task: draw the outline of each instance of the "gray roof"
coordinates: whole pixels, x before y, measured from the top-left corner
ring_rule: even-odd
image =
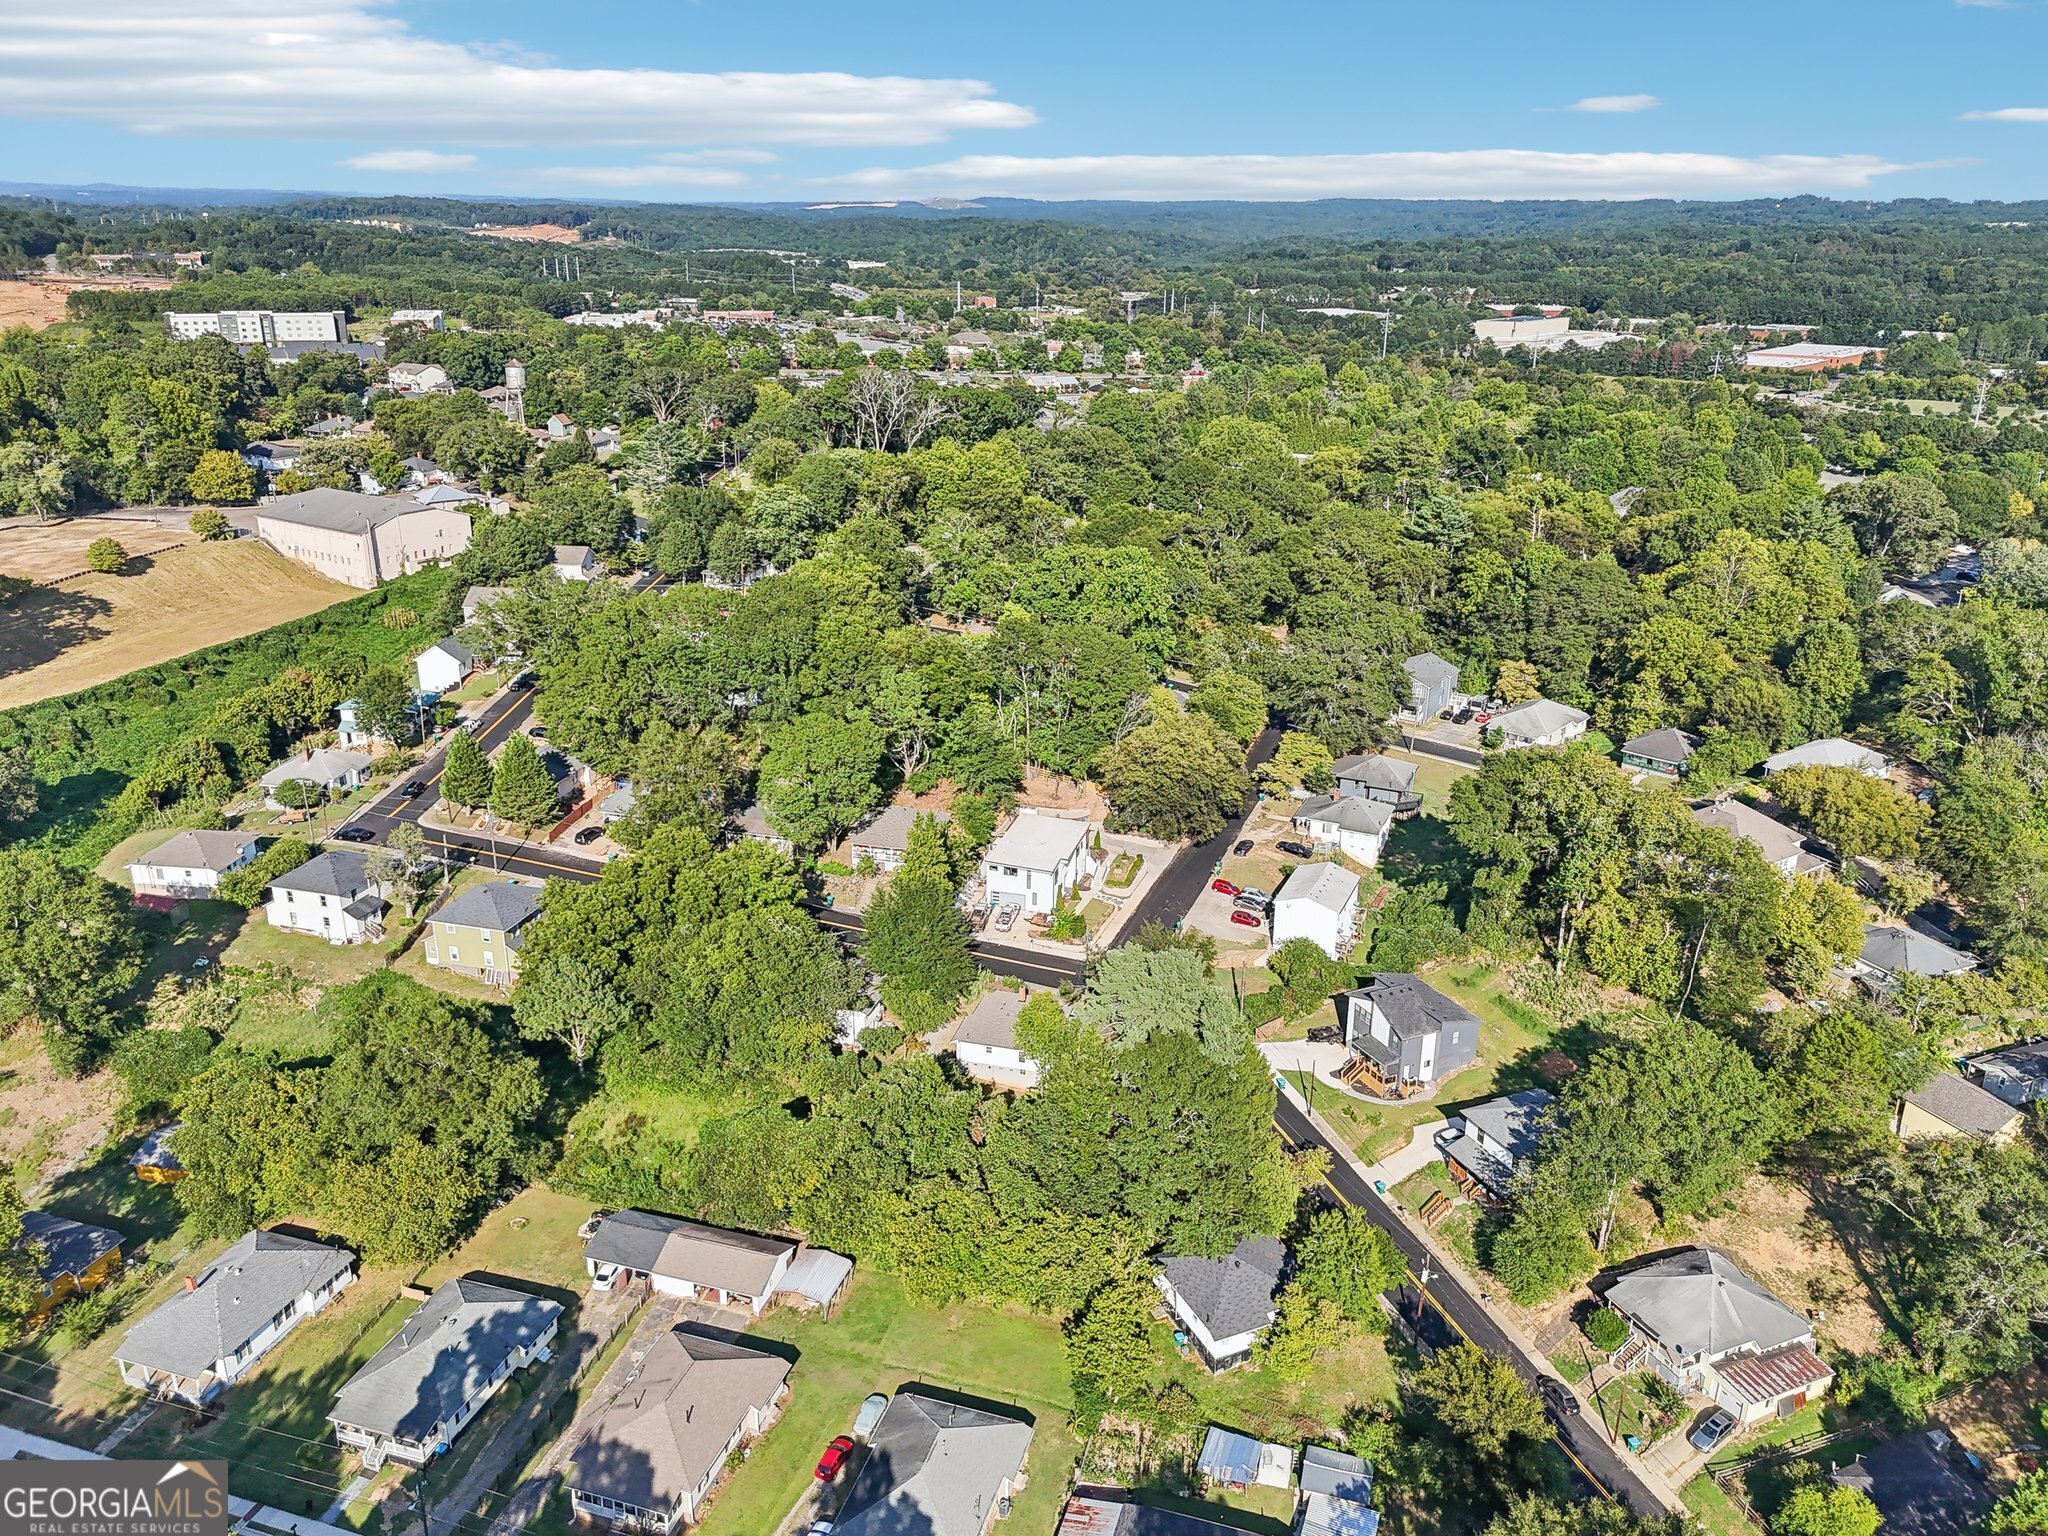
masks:
[[[1964,1064],[1981,1085],[2008,1103],[2024,1106],[2048,1094],[2048,1037],[2020,1042],[1982,1053],[1967,1059]]]
[[[379,497],[325,487],[317,487],[289,495],[257,508],[258,521],[267,519],[336,531],[359,534],[403,514],[420,509],[411,496]]]
[[[944,813],[920,812],[912,806],[892,805],[876,812],[850,834],[851,845],[858,848],[871,848],[900,852],[907,849],[907,839],[911,826],[919,814],[933,814],[942,825],[948,820]]]
[[[1006,1482],[1013,1482],[1021,1472],[1033,1435],[1033,1426],[1011,1417],[940,1400],[907,1390],[896,1393],[871,1437],[868,1451],[834,1525],[835,1536],[983,1536]]]
[[[447,654],[466,666],[473,665],[476,659],[475,652],[451,635],[430,646],[422,655],[438,650]]]
[[[1011,990],[990,990],[981,995],[965,1019],[956,1027],[954,1041],[1002,1049],[1015,1049],[1017,1044],[1015,1025],[1028,999]]]
[[[1804,839],[1801,833],[1739,799],[1730,798],[1695,807],[1692,812],[1693,819],[1702,826],[1721,830],[1758,848],[1766,860],[1775,865],[1795,857],[1804,847]]]
[[[1339,1450],[1312,1445],[1304,1449],[1298,1475],[1298,1486],[1303,1492],[1320,1493],[1357,1503],[1370,1503],[1373,1474],[1372,1466],[1362,1458]]]
[[[1419,765],[1378,754],[1354,754],[1337,760],[1332,766],[1334,775],[1339,781],[1364,783],[1371,787],[1406,793],[1412,792]]]
[[[362,772],[372,764],[369,754],[341,748],[319,748],[302,753],[272,767],[258,781],[263,788],[274,789],[286,781],[303,780],[324,786],[342,782],[349,774]]]
[[[639,1509],[664,1512],[705,1482],[752,1411],[769,1409],[792,1368],[788,1359],[679,1328],[660,1333],[577,1449],[568,1486],[585,1494],[611,1498]]]
[[[1699,738],[1678,728],[1667,727],[1639,735],[1625,742],[1622,748],[1623,754],[1657,761],[1683,764],[1700,745]]]
[[[1374,835],[1384,834],[1391,824],[1394,808],[1386,803],[1357,796],[1317,796],[1300,802],[1293,818],[1299,822],[1314,822],[1332,824],[1345,831]]]
[[[1426,690],[1446,680],[1455,688],[1462,672],[1457,665],[1433,653],[1426,652],[1402,662],[1403,669],[1412,680]]]
[[[466,622],[472,619],[477,611],[494,603],[516,590],[514,587],[501,585],[478,585],[468,588],[463,600],[463,615]]]
[[[258,839],[254,833],[201,829],[188,829],[179,832],[146,854],[131,862],[131,868],[138,864],[153,866],[209,870],[217,873],[228,870],[240,861]]]
[[[1274,1313],[1274,1298],[1280,1289],[1287,1269],[1287,1251],[1280,1240],[1272,1237],[1253,1237],[1242,1240],[1231,1253],[1221,1258],[1169,1257],[1161,1261],[1161,1271],[1190,1313],[1219,1341],[1266,1326]]]
[[[1975,969],[1978,964],[1977,958],[1909,928],[1878,925],[1867,926],[1860,957],[1865,965],[1893,975],[1905,973],[1937,977]]]
[[[605,1217],[586,1245],[586,1256],[598,1262],[687,1281],[751,1297],[766,1296],[777,1260],[796,1249],[792,1241],[718,1228],[686,1220],[635,1210],[624,1210]]]
[[[257,1230],[243,1235],[197,1278],[193,1290],[179,1290],[127,1332],[114,1358],[191,1379],[207,1371],[266,1326],[273,1315],[302,1294],[318,1290],[353,1267],[356,1257],[351,1251],[276,1232]]]
[[[1357,875],[1332,862],[1302,863],[1291,872],[1275,894],[1275,903],[1303,900],[1315,903],[1341,916],[1356,907],[1360,880]]]
[[[592,557],[591,547],[582,545],[553,546],[552,553],[552,563],[559,565],[568,565],[579,566],[590,561]]]
[[[1506,734],[1537,738],[1553,734],[1574,725],[1584,725],[1590,717],[1583,711],[1543,697],[1513,707],[1493,716],[1488,723],[1488,728],[1499,728]]]
[[[328,1419],[401,1440],[420,1441],[456,1416],[464,1403],[484,1390],[512,1352],[533,1346],[562,1313],[559,1302],[464,1276],[440,1285],[338,1393]]]
[[[182,1121],[155,1128],[144,1138],[131,1158],[131,1165],[138,1169],[150,1167],[171,1171],[183,1171],[183,1166],[170,1146],[171,1137],[182,1127]]]
[[[431,915],[434,922],[504,932],[515,949],[514,932],[538,912],[540,892],[530,885],[508,881],[496,881],[477,886],[459,895]]]
[[[1204,1476],[1229,1483],[1250,1484],[1255,1481],[1263,1459],[1263,1443],[1250,1435],[1213,1425],[1207,1429],[1198,1457],[1198,1469]]]
[[[1535,1088],[1500,1096],[1469,1107],[1462,1111],[1463,1118],[1495,1142],[1507,1148],[1509,1156],[1518,1162],[1534,1152],[1540,1137],[1539,1123],[1542,1111],[1554,1100],[1552,1094],[1545,1089]]]
[[[368,855],[359,848],[342,848],[319,853],[296,868],[272,879],[270,889],[299,891],[319,895],[353,897],[369,885],[367,866]]]
[[[121,1234],[110,1229],[74,1221],[42,1210],[26,1210],[21,1217],[23,1240],[42,1245],[45,1256],[38,1268],[39,1277],[48,1282],[67,1275],[76,1279],[107,1254],[119,1250],[123,1242]]]
[[[1689,1357],[1713,1359],[1742,1350],[1765,1352],[1810,1338],[1811,1330],[1807,1322],[1741,1270],[1734,1262],[1713,1249],[1694,1247],[1657,1259],[1616,1279],[1604,1298],[1660,1343]]]
[[[1382,972],[1358,992],[1375,1003],[1386,1018],[1395,1037],[1401,1040],[1411,1039],[1442,1029],[1447,1023],[1468,1022],[1477,1030],[1480,1021],[1462,1006],[1411,973]]]
[[[2003,1099],[1955,1074],[1946,1072],[1937,1075],[1925,1085],[1904,1095],[1904,1100],[1961,1132],[1988,1139],[2003,1133],[2020,1114],[2020,1110]]]
[[[631,813],[637,803],[638,797],[630,785],[620,785],[601,800],[599,807],[601,815],[607,822],[621,818]]]
[[[1847,767],[1862,771],[1875,769],[1886,763],[1883,754],[1842,737],[1830,737],[1802,744],[1766,758],[1761,766],[1766,775],[1797,767],[1818,766]]]

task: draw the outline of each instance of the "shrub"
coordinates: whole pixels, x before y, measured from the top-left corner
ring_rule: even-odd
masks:
[[[1279,1019],[1285,1011],[1286,990],[1278,985],[1248,996],[1243,1002],[1243,1012],[1245,1021],[1248,1026],[1255,1029]]]
[[[1589,1318],[1585,1326],[1585,1332],[1590,1342],[1603,1353],[1612,1353],[1625,1343],[1630,1333],[1630,1327],[1626,1319],[1611,1307],[1602,1307]]]
[[[119,574],[124,570],[128,558],[122,544],[110,537],[102,537],[91,542],[86,551],[86,561],[89,571],[101,574]]]
[[[201,508],[192,514],[190,525],[192,533],[204,541],[217,541],[229,538],[231,529],[226,515],[216,508]]]

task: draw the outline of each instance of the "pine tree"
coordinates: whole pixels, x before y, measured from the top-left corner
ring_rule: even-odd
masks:
[[[492,769],[481,748],[467,731],[457,731],[451,739],[447,751],[441,785],[441,797],[450,804],[466,809],[479,808],[490,801],[493,784]]]
[[[540,828],[554,821],[559,805],[555,781],[545,768],[531,739],[523,734],[514,734],[500,752],[492,777],[489,801],[492,812],[504,820],[530,828]]]

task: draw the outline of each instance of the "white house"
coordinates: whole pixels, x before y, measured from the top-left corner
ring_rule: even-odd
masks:
[[[1093,872],[1094,860],[1089,848],[1089,828],[1087,822],[1029,808],[1021,809],[983,855],[981,869],[989,906],[1017,905],[1026,914],[1049,914],[1063,897],[1078,889],[1084,877]]]
[[[1274,1237],[1251,1237],[1241,1241],[1231,1253],[1221,1258],[1171,1257],[1162,1260],[1154,1282],[1205,1366],[1212,1372],[1223,1371],[1248,1359],[1255,1340],[1276,1316],[1275,1300],[1287,1276],[1288,1258],[1284,1245]]]
[[[708,1299],[713,1305],[742,1307],[759,1316],[779,1287],[797,1250],[790,1240],[728,1230],[638,1210],[624,1210],[604,1217],[586,1243],[586,1267],[596,1289],[606,1291],[644,1280],[656,1293]]]
[[[1333,959],[1342,959],[1350,952],[1359,901],[1360,877],[1334,863],[1316,862],[1299,865],[1290,873],[1275,895],[1271,915],[1272,942],[1276,948],[1296,938],[1308,938]]]
[[[1022,1051],[1017,1042],[1016,1023],[1028,999],[1014,990],[992,990],[983,993],[954,1031],[952,1052],[968,1075],[1005,1087],[1027,1089],[1037,1087],[1041,1074],[1040,1064]]]
[[[359,1452],[363,1469],[374,1472],[390,1459],[418,1468],[447,1448],[518,1369],[547,1357],[563,1308],[551,1299],[469,1277],[457,1277],[439,1286],[337,1394],[329,1416],[338,1442]]]
[[[445,311],[438,308],[399,308],[392,311],[390,318],[390,325],[414,324],[436,332],[445,330]]]
[[[1890,761],[1881,753],[1842,737],[1830,737],[1799,745],[1766,758],[1761,766],[1766,775],[1801,767],[1849,767],[1867,777],[1882,778],[1890,772]]]
[[[1383,801],[1357,796],[1317,796],[1301,802],[1292,820],[1294,827],[1318,847],[1333,848],[1369,868],[1378,864],[1396,808]]]
[[[468,547],[472,520],[455,508],[420,505],[410,497],[377,497],[324,486],[278,498],[256,510],[256,534],[277,552],[332,579],[367,590],[381,582],[457,556]]]
[[[271,880],[265,916],[272,927],[319,936],[336,945],[380,940],[388,904],[379,885],[368,875],[366,854],[358,848],[323,851],[297,868]]]
[[[554,546],[552,553],[552,568],[556,576],[563,580],[586,581],[592,579],[598,567],[594,553],[587,545]]]
[[[355,1277],[355,1255],[348,1250],[278,1233],[256,1230],[246,1234],[126,1333],[114,1357],[124,1383],[150,1394],[202,1405],[240,1378],[302,1319],[322,1311]]]
[[[1558,746],[1585,735],[1589,720],[1586,712],[1541,697],[1511,708],[1492,717],[1487,728],[1501,731],[1501,746],[1509,749],[1541,746]]]
[[[1534,1152],[1540,1140],[1541,1116],[1554,1097],[1545,1089],[1535,1088],[1499,1096],[1468,1107],[1456,1120],[1457,1135],[1444,1144],[1444,1157],[1459,1186],[1495,1204],[1506,1200],[1515,1168]]]
[[[285,808],[278,796],[279,789],[287,782],[310,784],[329,796],[341,794],[362,784],[373,759],[368,754],[350,749],[310,749],[273,767],[258,782],[265,792],[266,804],[273,808]]]
[[[440,365],[428,362],[402,362],[390,365],[386,376],[391,387],[405,394],[451,393],[449,374]]]
[[[417,688],[423,694],[436,696],[455,689],[476,670],[475,653],[451,635],[427,648],[415,658]]]
[[[127,866],[134,895],[190,900],[216,898],[221,876],[256,859],[258,842],[252,833],[198,829],[179,831],[147,855]]]

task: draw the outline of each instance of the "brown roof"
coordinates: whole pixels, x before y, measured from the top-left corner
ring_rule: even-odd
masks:
[[[1811,1348],[1804,1344],[1796,1344],[1769,1354],[1725,1359],[1716,1365],[1715,1370],[1753,1404],[1773,1402],[1789,1393],[1811,1388],[1831,1380],[1833,1373]]]
[[[778,1261],[796,1251],[791,1240],[728,1230],[681,1219],[627,1209],[604,1218],[586,1245],[586,1255],[593,1260],[754,1298],[767,1296]]]
[[[1758,848],[1769,863],[1778,864],[1797,855],[1802,850],[1804,839],[1800,833],[1742,801],[1731,799],[1693,809],[1693,816],[1701,825],[1722,829],[1739,839],[1748,841]]]

